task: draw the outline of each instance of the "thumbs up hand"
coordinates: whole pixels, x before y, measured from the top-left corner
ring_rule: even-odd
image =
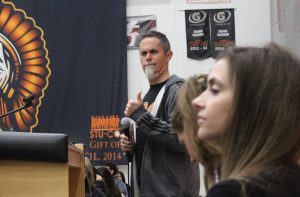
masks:
[[[139,92],[137,95],[136,100],[129,100],[127,104],[124,112],[125,116],[129,117],[136,109],[143,105],[143,101],[141,96],[142,92]]]

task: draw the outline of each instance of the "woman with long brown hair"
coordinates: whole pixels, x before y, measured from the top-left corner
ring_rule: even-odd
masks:
[[[232,196],[300,196],[299,186],[300,180],[300,169],[298,161],[300,154],[300,93],[299,89],[300,79],[300,60],[274,43],[263,47],[237,47],[221,54],[208,77],[208,88],[198,97],[193,102],[194,107],[198,110],[197,121],[199,127],[198,137],[203,140],[217,143],[221,146],[222,154],[221,182],[215,185],[208,193],[207,197]]]
[[[197,111],[192,106],[192,100],[194,99],[206,89],[206,83],[207,75],[195,75],[186,80],[179,90],[177,94],[176,100],[176,104],[173,112],[171,122],[173,129],[177,132],[178,138],[182,144],[185,144],[188,153],[192,161],[196,161],[202,164],[204,168],[204,178],[205,192],[213,185],[218,181],[218,177],[219,173],[218,170],[220,166],[220,149],[218,146],[205,142],[197,137],[198,126],[196,121]]]

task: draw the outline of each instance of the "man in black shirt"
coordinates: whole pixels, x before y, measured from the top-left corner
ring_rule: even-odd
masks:
[[[171,50],[169,42],[165,35],[156,31],[151,31],[142,35],[139,47],[140,59],[142,66],[151,87],[143,99],[141,97],[141,92],[137,94],[136,100],[129,100],[125,109],[125,115],[135,121],[137,125],[136,140],[135,145],[133,140],[129,140],[125,135],[121,135],[121,147],[123,151],[133,153],[136,159],[137,178],[136,177],[140,192],[140,196],[197,196],[199,192],[199,171],[198,164],[190,162],[183,146],[179,143],[176,133],[171,130],[169,120],[175,104],[175,97],[176,93],[183,81],[183,79],[169,73],[168,64],[173,54]]]

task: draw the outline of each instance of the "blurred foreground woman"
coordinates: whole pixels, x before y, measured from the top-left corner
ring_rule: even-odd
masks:
[[[300,169],[298,161],[300,156],[300,93],[299,89],[300,81],[300,60],[274,43],[263,47],[237,47],[223,53],[219,57],[208,77],[207,89],[193,101],[193,106],[198,110],[197,121],[199,127],[198,136],[201,140],[219,144],[222,150],[221,182],[215,185],[208,193],[207,197],[231,197],[246,196],[250,197],[259,196],[275,197],[280,196],[300,196]]]

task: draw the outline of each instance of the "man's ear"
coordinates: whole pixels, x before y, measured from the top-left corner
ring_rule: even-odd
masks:
[[[173,52],[174,51],[170,50],[166,52],[166,57],[168,62],[169,62],[173,55]]]

